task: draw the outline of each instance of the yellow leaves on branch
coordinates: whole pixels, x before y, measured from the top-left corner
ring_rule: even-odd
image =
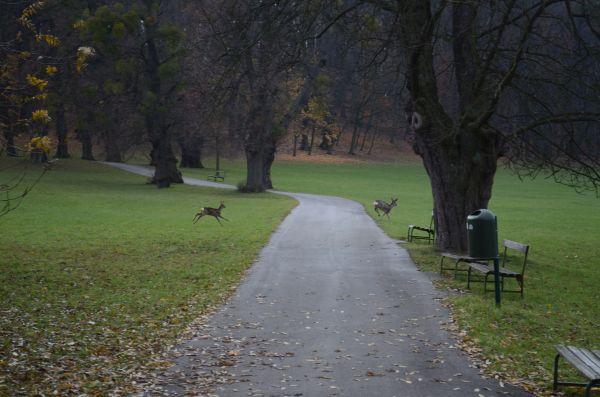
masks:
[[[52,76],[58,72],[58,68],[50,65],[45,68],[45,71],[48,76]]]
[[[36,32],[36,28],[34,24],[30,19],[41,10],[45,5],[45,1],[36,1],[28,6],[22,11],[19,19],[19,23],[26,28],[32,32]]]
[[[325,102],[323,97],[316,97],[314,96],[309,99],[308,108],[302,111],[302,117],[307,118],[318,125],[323,126],[327,125],[327,118],[330,114],[327,104]]]
[[[37,109],[32,112],[32,117],[31,117],[33,121],[38,121],[43,123],[47,123],[51,121],[48,110],[44,109]]]
[[[83,29],[81,28],[85,27],[85,21],[82,19],[80,19],[73,23],[72,27],[75,29]]]
[[[25,77],[30,85],[35,87],[39,89],[39,91],[44,91],[48,84],[48,80],[41,79],[33,75],[29,74]]]
[[[43,41],[47,44],[52,47],[57,47],[60,45],[60,41],[56,36],[48,34],[37,34],[36,36],[36,40],[38,43]]]
[[[27,97],[23,97],[22,99],[23,103],[27,103],[35,101],[43,101],[47,99],[48,95],[47,93],[41,93],[39,94]]]
[[[31,139],[28,145],[28,151],[34,151],[38,150],[48,154],[50,153],[51,145],[51,141],[49,137],[48,136],[44,136],[42,137],[35,137]]]
[[[42,1],[37,1],[25,8],[22,12],[22,17],[26,18],[30,18],[33,16],[44,7],[45,3]]]
[[[18,55],[19,58],[23,60],[26,60],[31,59],[32,53],[28,51],[21,51]]]

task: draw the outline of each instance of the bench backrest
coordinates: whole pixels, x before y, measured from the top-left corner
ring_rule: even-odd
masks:
[[[515,250],[523,254],[523,260],[521,274],[524,275],[529,249],[529,245],[522,244],[514,241],[508,240],[503,240],[504,251],[502,265],[504,268],[506,264],[507,254],[507,250],[510,249]]]

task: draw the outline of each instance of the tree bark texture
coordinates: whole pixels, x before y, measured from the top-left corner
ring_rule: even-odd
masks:
[[[271,167],[274,161],[278,136],[275,132],[272,117],[272,103],[273,97],[270,92],[268,83],[258,87],[248,119],[248,123],[246,127],[247,133],[244,144],[247,162],[247,177],[245,191],[252,192],[261,192],[273,188],[271,177]]]
[[[183,183],[182,175],[181,174],[177,167],[177,159],[173,153],[170,134],[165,132],[156,134],[151,137],[152,151],[152,160],[155,166],[155,173],[150,183],[156,184],[158,188],[170,187],[171,183]]]
[[[67,137],[68,129],[65,114],[64,103],[59,103],[55,114],[56,120],[57,145],[57,149],[54,157],[59,158],[71,158],[68,149]]]
[[[6,147],[7,155],[12,157],[16,157],[18,154],[16,148],[15,149],[14,135],[10,130],[6,129],[4,132],[4,137],[6,141]]]
[[[171,183],[183,183],[182,175],[177,167],[177,161],[172,148],[172,138],[163,108],[165,107],[165,96],[163,84],[159,70],[161,63],[155,38],[157,34],[157,26],[153,23],[145,25],[145,32],[146,38],[145,47],[146,53],[145,53],[146,77],[148,85],[148,92],[153,97],[153,101],[145,111],[146,127],[149,139],[152,146],[151,156],[152,162],[155,167],[155,173],[150,183],[156,184],[158,188],[163,188],[170,187]]]
[[[93,154],[93,147],[92,138],[91,134],[87,128],[78,128],[76,131],[76,137],[81,143],[82,150],[82,154],[81,159],[84,160],[95,161]]]
[[[245,149],[247,162],[247,178],[245,191],[249,192],[262,192],[273,187],[271,179],[271,167],[274,161],[276,149],[275,142],[274,140],[270,142],[264,142],[261,146],[247,145]]]
[[[493,181],[497,166],[499,141],[495,133],[481,125],[474,125],[471,121],[477,112],[476,102],[482,98],[475,98],[471,85],[474,78],[477,56],[470,42],[472,22],[475,14],[474,5],[453,5],[453,19],[456,41],[453,46],[461,117],[455,122],[445,111],[439,100],[433,49],[433,27],[435,23],[429,1],[415,0],[403,4],[403,46],[410,49],[406,52],[407,79],[410,96],[409,112],[410,126],[414,133],[414,150],[421,157],[430,179],[434,206],[434,216],[437,248],[445,250],[465,251],[467,247],[466,217],[473,211],[487,207],[491,196]]]

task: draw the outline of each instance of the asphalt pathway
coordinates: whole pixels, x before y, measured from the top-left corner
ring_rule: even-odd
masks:
[[[444,328],[449,321],[449,312],[441,303],[442,296],[433,286],[429,276],[418,271],[405,250],[381,231],[358,203],[346,199],[305,194],[283,193],[297,199],[299,204],[283,222],[231,298],[219,311],[197,325],[192,338],[176,347],[179,356],[171,368],[157,377],[148,395],[286,396],[396,396],[400,397],[443,396],[531,396],[522,390],[482,376],[458,347],[452,334]],[[146,168],[117,164],[120,168],[133,172],[151,174]],[[187,178],[186,183],[224,187],[228,186]]]

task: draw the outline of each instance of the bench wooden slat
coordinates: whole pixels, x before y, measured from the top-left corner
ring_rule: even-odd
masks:
[[[511,240],[503,240],[503,244],[505,247],[513,249],[518,251],[522,253],[527,253],[529,246],[524,244],[519,243]]]
[[[485,273],[494,272],[493,267],[491,267],[485,264],[478,262],[472,262],[468,265],[472,268],[481,272],[482,273],[487,274]]]
[[[433,232],[433,230],[429,228],[413,225],[409,225],[409,227],[410,227],[417,230],[428,232]]]
[[[454,260],[458,260],[466,262],[468,262],[476,260],[476,259],[467,255],[463,255],[455,254],[447,252],[443,252],[442,254],[441,252],[441,256]]]
[[[582,356],[582,358],[590,368],[590,369],[594,371],[595,375],[595,378],[600,378],[600,357],[594,354],[594,352],[584,349],[579,349]]]
[[[583,352],[582,349],[572,346],[557,345],[556,348],[559,353],[576,369],[583,375],[589,379],[594,380],[600,378],[600,372],[597,372],[594,367],[595,363],[588,358]]]
[[[485,274],[492,273],[494,273],[494,266],[490,265],[483,264],[479,262],[471,262],[469,266],[478,271]],[[499,270],[500,275],[509,276],[515,277],[516,276],[521,274],[519,273],[511,270],[507,268],[500,267]]]

